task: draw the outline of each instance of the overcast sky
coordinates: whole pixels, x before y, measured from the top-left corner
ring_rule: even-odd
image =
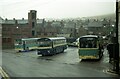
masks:
[[[71,18],[82,17],[93,16],[107,14],[115,13],[116,7],[116,3],[115,1],[117,0],[0,0],[0,16],[3,18],[13,19],[14,18],[18,19],[25,18],[27,19],[28,17],[28,12],[31,10],[36,10],[37,12],[37,18],[41,18],[39,19],[46,18]]]

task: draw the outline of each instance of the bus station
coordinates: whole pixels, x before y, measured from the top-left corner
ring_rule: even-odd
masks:
[[[13,11],[16,5],[19,5],[28,4],[28,3],[32,5],[29,11],[24,11],[20,9],[23,13],[19,14],[24,16],[23,12],[28,12],[26,20],[26,18],[19,19],[15,18],[15,16],[11,19],[5,18],[7,13],[4,10],[4,17],[2,14],[0,17],[0,44],[1,52],[0,50],[1,61],[0,74],[0,78],[6,79],[23,78],[32,78],[36,77],[40,78],[47,77],[45,78],[60,77],[72,78],[76,77],[80,78],[84,77],[97,78],[118,78],[120,74],[120,27],[119,29],[120,23],[120,1],[108,2],[93,2],[89,3],[87,2],[80,4],[78,0],[66,2],[58,0],[54,1],[55,0],[48,1],[50,0],[46,0],[45,5],[40,6],[42,3],[38,1],[34,2],[32,0],[23,2],[25,3],[19,2],[14,2],[14,1],[9,4],[5,2],[3,5],[6,10],[5,5],[9,5],[11,9],[14,6]],[[70,18],[62,19],[52,19],[46,18],[53,14],[59,18],[63,14],[67,16],[69,14],[74,14],[75,11],[77,18]],[[94,13],[97,11],[95,10],[104,12],[111,11],[111,14],[107,13],[105,14],[95,15]],[[71,7],[69,4],[73,6],[77,6],[73,11],[67,14],[65,10],[69,11]],[[89,16],[80,17],[77,13],[79,14],[84,14],[88,13]],[[86,8],[84,11],[80,9],[85,8],[86,3],[90,9]],[[60,10],[60,6],[62,5],[65,7]],[[45,13],[44,18],[39,17],[41,16]],[[57,10],[52,12],[53,7]],[[57,12],[61,13],[58,17],[56,11]],[[78,8],[79,4],[83,7]],[[45,8],[48,4],[50,7]],[[12,12],[15,15],[14,13],[18,14],[16,10],[16,12]],[[62,4],[67,3],[66,6]],[[88,10],[89,12],[83,12]],[[14,3],[15,5],[10,5]],[[82,11],[80,13],[77,11]],[[82,4],[85,4],[84,7]],[[12,13],[9,10],[7,11]],[[93,9],[93,13],[91,13]],[[94,14],[94,15],[90,15],[90,14]],[[12,14],[10,15],[12,18]],[[72,4],[77,3],[74,5]],[[56,3],[59,2],[59,4]],[[49,16],[46,15],[49,14]]]

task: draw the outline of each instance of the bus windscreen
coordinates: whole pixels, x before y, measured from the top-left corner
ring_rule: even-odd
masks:
[[[97,46],[97,38],[93,38],[89,37],[90,38],[81,38],[80,41],[80,48],[96,48]]]

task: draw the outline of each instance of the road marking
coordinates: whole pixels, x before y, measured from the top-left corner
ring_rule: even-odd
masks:
[[[0,73],[3,78],[4,79],[9,79],[11,78],[7,75],[9,74],[5,74],[7,73],[1,68],[3,67],[0,67]]]

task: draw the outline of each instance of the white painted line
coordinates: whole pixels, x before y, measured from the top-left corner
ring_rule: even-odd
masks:
[[[9,74],[5,74],[7,73],[1,68],[3,67],[0,67],[0,73],[3,78],[4,79],[10,79],[8,75]]]

